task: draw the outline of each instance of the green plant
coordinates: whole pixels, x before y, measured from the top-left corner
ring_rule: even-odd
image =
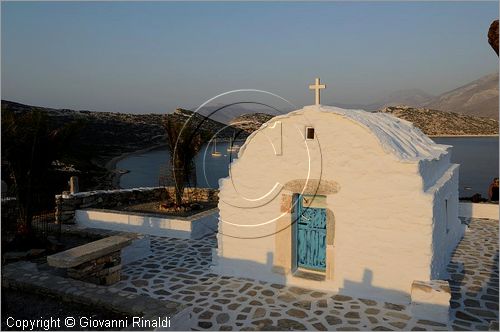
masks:
[[[189,122],[189,118],[183,121],[173,114],[169,114],[165,116],[164,126],[166,131],[167,145],[171,157],[170,162],[170,169],[175,187],[175,204],[178,208],[183,204],[182,199],[185,187],[189,182],[195,168],[194,160],[203,145],[207,140],[208,136],[202,131],[200,131]]]

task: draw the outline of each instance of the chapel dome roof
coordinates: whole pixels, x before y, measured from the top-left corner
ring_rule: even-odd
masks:
[[[426,159],[439,159],[441,155],[446,154],[450,146],[438,144],[433,141],[419,129],[415,127],[412,123],[394,116],[386,113],[370,112],[362,110],[344,109],[338,107],[321,105],[319,106],[307,106],[300,110],[289,113],[290,115],[299,113],[310,110],[333,113],[349,119],[367,129],[377,137],[383,149],[388,152],[396,156],[399,160],[404,161],[415,162]]]

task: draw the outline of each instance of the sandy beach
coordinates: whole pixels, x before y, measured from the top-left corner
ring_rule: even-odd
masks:
[[[127,157],[144,153],[154,150],[166,147],[166,144],[159,144],[146,148],[131,152],[125,153],[113,158],[105,164],[105,167],[111,175],[112,178],[111,181],[112,188],[117,189],[121,189],[120,184],[120,177],[130,171],[128,170],[117,169],[116,166],[118,162]]]

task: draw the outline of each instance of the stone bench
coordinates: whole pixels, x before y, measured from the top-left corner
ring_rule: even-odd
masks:
[[[50,266],[67,269],[68,276],[74,279],[85,281],[101,285],[110,285],[119,281],[121,276],[121,250],[132,242],[133,238],[121,236],[111,236],[46,257],[47,261]]]

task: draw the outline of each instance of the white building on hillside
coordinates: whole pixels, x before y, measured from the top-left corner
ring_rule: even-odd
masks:
[[[387,114],[316,105],[273,118],[250,136],[240,150],[238,159],[231,165],[230,177],[220,181],[219,207],[220,211],[218,246],[214,253],[213,268],[217,273],[336,292],[366,298],[381,298],[396,301],[407,301],[414,281],[427,281],[446,278],[446,267],[452,252],[464,233],[465,227],[458,218],[458,165],[450,163],[451,147],[435,143],[410,123]]]

